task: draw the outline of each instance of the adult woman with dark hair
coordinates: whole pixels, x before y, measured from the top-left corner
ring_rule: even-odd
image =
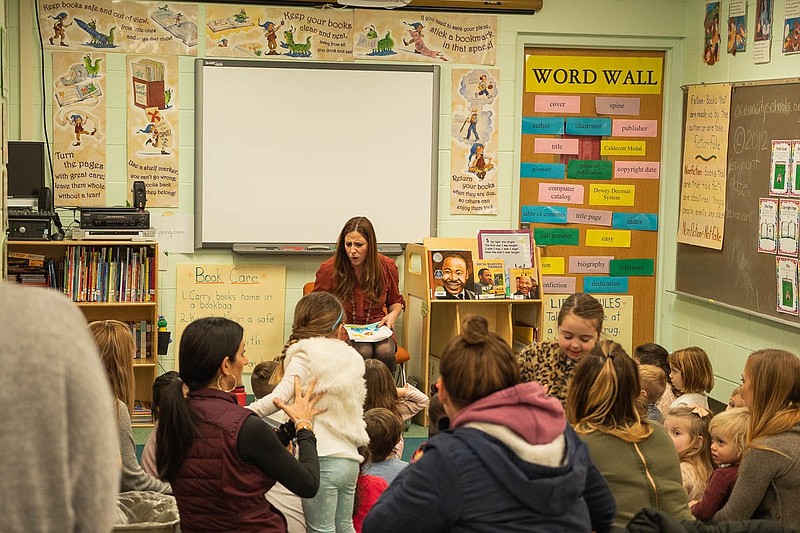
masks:
[[[593,461],[608,482],[617,504],[616,526],[625,527],[632,517],[643,507],[653,507],[679,519],[692,519],[682,482],[679,460],[674,444],[661,425],[642,418],[635,403],[641,392],[637,363],[627,355],[620,345],[612,341],[602,341],[591,354],[587,355],[577,364],[567,396],[566,410],[567,418],[581,438],[588,446]]]
[[[603,324],[604,310],[601,304],[592,296],[586,293],[574,293],[563,302],[557,317],[558,337],[557,342],[540,342],[532,344],[521,351],[518,356],[522,381],[535,381],[543,385],[550,395],[554,396],[564,403],[567,395],[567,385],[579,361],[594,348],[599,339]]]
[[[121,458],[122,475],[119,492],[132,491],[150,491],[171,494],[172,490],[169,484],[147,473],[140,465],[137,459],[132,430],[130,407],[133,403],[134,388],[133,367],[133,360],[136,349],[134,338],[128,325],[117,320],[103,320],[90,323],[89,328],[99,352],[101,361],[106,371],[115,399],[115,408]]]
[[[747,442],[749,448],[740,462],[736,484],[726,505],[714,515],[714,522],[755,518],[764,518],[779,521],[783,526],[800,529],[800,358],[785,350],[765,349],[752,353],[747,359],[742,377],[742,396],[751,413]]]
[[[294,402],[290,407],[279,400],[275,402],[295,424],[299,455],[299,463],[283,446],[273,430],[251,411],[239,406],[231,392],[241,381],[243,368],[246,364],[242,326],[222,317],[207,317],[191,322],[182,333],[180,344],[180,380],[173,383],[163,392],[157,435],[156,463],[162,478],[171,482],[180,513],[182,532],[199,531],[286,532],[286,521],[263,496],[277,481],[302,497],[313,497],[319,487],[319,469],[313,425],[316,398],[311,384],[305,394],[296,380]],[[182,389],[184,384],[189,388],[185,398]]]
[[[399,273],[394,261],[378,252],[377,239],[372,223],[365,217],[352,217],[346,222],[339,235],[334,257],[324,262],[316,273],[314,291],[330,292],[339,298],[345,307],[345,323],[362,325],[374,323],[393,329],[397,319],[405,307],[405,301],[399,291]],[[393,373],[395,368],[395,354],[397,346],[394,337],[377,342],[350,342],[365,359],[374,358],[381,360]]]
[[[439,395],[449,419],[449,430],[436,435],[418,451],[412,464],[401,471],[367,516],[363,533],[379,532],[486,531],[522,532],[537,531],[608,531],[614,515],[614,502],[607,485],[589,459],[587,450],[566,422],[560,402],[546,395],[538,383],[519,383],[519,369],[510,347],[495,333],[489,332],[487,319],[468,315],[462,323],[462,333],[445,347],[440,364]]]

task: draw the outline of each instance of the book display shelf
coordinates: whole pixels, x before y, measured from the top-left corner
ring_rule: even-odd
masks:
[[[444,348],[450,340],[461,333],[461,320],[468,314],[480,315],[488,320],[490,330],[496,333],[515,349],[537,340],[543,317],[542,302],[539,292],[535,299],[520,299],[504,298],[459,300],[436,298],[434,262],[430,260],[432,251],[458,250],[471,252],[472,257],[478,258],[478,239],[428,238],[421,244],[407,244],[404,255],[404,295],[407,307],[404,318],[403,345],[413,354],[411,374],[420,376],[422,382],[418,388],[430,394],[430,385],[438,379],[440,358]],[[537,285],[541,288],[540,259],[538,250],[533,246],[533,263]]]
[[[132,421],[135,426],[152,426],[150,407],[152,398],[152,384],[157,374],[158,364],[157,328],[158,314],[157,290],[158,270],[158,244],[153,242],[109,241],[7,241],[8,280],[27,285],[49,287],[64,293],[80,308],[88,322],[112,319],[128,324],[136,342],[136,352],[134,356],[134,399]]]

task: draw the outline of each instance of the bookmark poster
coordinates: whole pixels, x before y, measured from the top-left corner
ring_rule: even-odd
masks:
[[[106,206],[106,74],[104,53],[64,52],[54,52],[52,56],[53,126],[53,165],[54,205],[79,207]]]
[[[499,69],[476,69],[472,70],[452,69],[452,121],[450,125],[451,149],[450,214],[496,214],[498,207],[498,152],[499,88]]]

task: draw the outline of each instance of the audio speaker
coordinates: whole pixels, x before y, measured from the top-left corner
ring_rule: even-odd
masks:
[[[132,190],[133,194],[133,203],[134,207],[140,210],[144,210],[146,205],[147,200],[146,195],[145,185],[144,181],[134,181]]]
[[[38,199],[38,208],[39,212],[51,212],[53,209],[53,197],[52,190],[47,187],[43,187],[40,191]]]

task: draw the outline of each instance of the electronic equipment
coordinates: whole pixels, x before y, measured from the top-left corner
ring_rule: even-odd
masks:
[[[119,229],[132,230],[146,230],[150,228],[150,215],[148,211],[139,210],[135,208],[120,207],[116,208],[101,207],[97,208],[81,208],[80,213],[80,229],[102,229],[106,231]]]
[[[9,216],[8,223],[9,227],[8,232],[8,240],[50,240],[51,236],[51,217],[47,216],[41,216],[37,212],[35,216],[13,217]]]
[[[7,186],[8,207],[37,207],[40,193],[45,186],[45,146],[43,142],[31,141],[8,141]]]
[[[134,181],[132,189],[133,197],[133,203],[136,208],[143,211],[145,208],[147,200],[146,194],[145,181]]]
[[[157,240],[157,232],[155,228],[141,229],[101,229],[95,228],[91,229],[79,228],[72,229],[72,238],[75,240],[117,240],[140,241],[153,241]]]

